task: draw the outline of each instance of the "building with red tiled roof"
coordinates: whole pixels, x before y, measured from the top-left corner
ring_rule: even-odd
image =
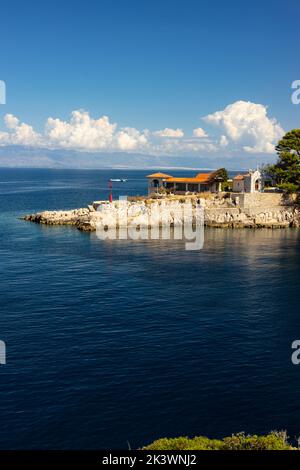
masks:
[[[205,192],[203,191],[218,192],[221,190],[221,185],[220,178],[218,178],[218,170],[210,173],[199,173],[194,177],[175,177],[161,173],[155,173],[147,176],[148,180],[148,195],[159,192],[163,187],[174,194],[184,194],[187,192]]]
[[[244,192],[249,193],[259,192],[263,190],[263,180],[261,172],[258,170],[253,171],[249,169],[249,172],[244,174],[239,174],[233,178],[233,192],[237,192],[242,193]]]
[[[220,170],[207,173],[199,173],[192,177],[176,177],[159,172],[147,176],[148,180],[148,195],[159,193],[163,188],[174,194],[178,194],[206,192],[206,191],[216,193],[221,192],[221,185]],[[248,193],[261,192],[263,189],[263,178],[261,172],[258,170],[250,170],[246,173],[236,175],[233,179],[233,192],[242,193]]]
[[[152,174],[147,176],[147,178],[171,178],[171,176],[170,175],[159,172]]]

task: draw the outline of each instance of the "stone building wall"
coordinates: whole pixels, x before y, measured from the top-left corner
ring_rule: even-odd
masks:
[[[235,205],[244,208],[253,208],[251,209],[260,208],[269,208],[281,206],[291,206],[295,201],[295,196],[291,196],[282,194],[274,193],[261,193],[258,192],[254,193],[231,193],[231,200],[237,204]]]

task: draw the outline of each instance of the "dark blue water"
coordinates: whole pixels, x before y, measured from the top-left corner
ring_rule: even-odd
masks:
[[[128,183],[115,185],[115,194],[142,194],[146,192],[145,172],[103,171],[0,170],[0,338],[7,344],[7,365],[0,367],[0,448],[99,449],[137,447],[163,436],[198,435],[217,437],[239,431],[263,433],[275,429],[287,429],[291,437],[300,435],[300,367],[291,365],[291,342],[300,337],[299,293],[300,289],[300,266],[299,231],[295,229],[277,230],[206,230],[204,250],[187,252],[182,241],[99,241],[94,234],[82,233],[71,227],[45,227],[18,220],[19,215],[45,209],[83,207],[92,200],[107,197],[107,181],[109,177],[128,177]]]

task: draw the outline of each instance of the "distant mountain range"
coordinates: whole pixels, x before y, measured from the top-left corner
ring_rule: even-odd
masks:
[[[188,168],[201,169],[207,169],[225,167],[230,170],[242,170],[251,168],[274,161],[275,157],[272,155],[252,155],[246,154],[239,156],[229,157],[217,155],[201,156],[161,156],[147,155],[136,153],[125,153],[121,152],[109,153],[102,153],[80,152],[72,150],[60,150],[42,149],[19,146],[9,146],[5,147],[0,147],[0,167],[23,168],[21,167],[38,168],[55,168],[90,169],[113,168],[146,169]]]

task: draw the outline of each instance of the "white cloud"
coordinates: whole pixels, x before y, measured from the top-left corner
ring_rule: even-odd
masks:
[[[4,117],[4,121],[7,128],[10,129],[15,129],[18,127],[19,123],[19,119],[14,116],[11,114],[6,114]]]
[[[71,118],[69,122],[58,119],[48,118],[46,125],[46,137],[49,145],[59,147],[70,149],[94,151],[106,149],[112,147],[114,136],[117,126],[115,123],[110,123],[109,118],[106,116],[96,119],[91,118],[88,112],[80,110],[71,112]]]
[[[182,129],[176,128],[178,129],[165,128],[165,129],[154,132],[153,134],[158,137],[177,138],[182,138],[184,135],[184,131],[183,133]]]
[[[199,138],[204,138],[208,137],[207,133],[200,127],[199,128],[195,128],[193,131],[193,136]]]
[[[224,135],[222,135],[219,142],[220,147],[224,147],[223,148],[228,146],[229,142],[226,136]]]
[[[274,145],[283,134],[284,130],[276,120],[268,117],[267,112],[267,107],[261,104],[243,101],[238,101],[227,106],[224,110],[216,112],[205,117],[204,120],[209,123],[219,126],[223,129],[226,137],[236,144],[240,144],[245,152],[269,153],[274,152]],[[223,138],[223,143],[226,141]]]
[[[22,145],[36,147],[71,149],[82,151],[127,151],[138,150],[140,151],[148,145],[148,136],[149,132],[146,130],[141,132],[137,129],[128,127],[117,129],[117,123],[111,123],[107,116],[103,116],[98,119],[91,118],[88,112],[80,110],[71,112],[70,121],[64,121],[60,119],[49,117],[46,122],[45,131],[43,135],[36,133],[31,125],[20,123],[19,119],[11,114],[4,115],[4,121],[7,131],[0,133],[0,145]]]
[[[33,127],[25,123],[21,123],[16,117],[11,114],[5,114],[4,121],[6,126],[9,132],[0,132],[0,145],[18,145],[31,146],[42,145],[42,136],[34,131]]]
[[[140,150],[147,145],[148,141],[147,137],[148,131],[141,132],[134,128],[129,127],[121,128],[118,132],[116,123],[111,123],[107,116],[103,116],[98,119],[91,118],[88,112],[80,110],[72,112],[70,122],[62,121],[58,119],[49,118],[46,125],[46,134],[49,145],[72,149],[91,151],[116,150],[129,151],[136,150]]]
[[[242,101],[238,101],[227,106],[224,110],[218,111],[203,118],[207,122],[220,128],[222,132],[213,138],[209,138],[205,130],[199,127],[194,128],[190,136],[185,137],[182,129],[167,128],[153,132],[149,130],[141,130],[131,127],[119,127],[117,123],[111,122],[109,117],[105,116],[93,119],[87,111],[77,110],[72,112],[69,121],[51,117],[47,119],[44,132],[39,133],[30,125],[20,121],[17,117],[8,113],[4,117],[5,130],[0,133],[0,145],[20,145],[58,149],[71,149],[79,151],[96,152],[108,152],[117,151],[147,153],[158,155],[189,155],[195,153],[200,155],[216,152],[222,153],[226,147],[226,152],[236,151],[274,153],[274,145],[284,132],[279,123],[267,116],[267,108],[263,105]]]
[[[118,148],[121,150],[126,151],[139,149],[143,147],[147,146],[148,142],[147,135],[147,130],[142,133],[136,129],[127,127],[122,130],[118,133],[117,138]]]

